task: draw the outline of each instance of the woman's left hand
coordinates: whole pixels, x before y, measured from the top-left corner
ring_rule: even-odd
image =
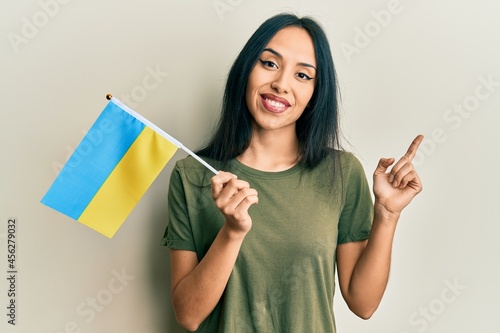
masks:
[[[393,166],[389,173],[385,171],[394,163],[395,158],[381,158],[373,176],[373,190],[375,197],[375,208],[383,208],[387,213],[400,214],[403,209],[407,206],[416,195],[422,191],[422,186],[421,181],[412,163],[412,161],[416,154],[419,146],[423,139],[423,135],[418,135],[413,141],[405,155]]]

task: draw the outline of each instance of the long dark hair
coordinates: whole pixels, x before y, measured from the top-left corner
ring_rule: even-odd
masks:
[[[293,14],[284,13],[272,17],[265,21],[253,34],[241,51],[232,66],[228,75],[223,99],[221,116],[216,129],[208,144],[197,152],[201,155],[225,163],[241,154],[248,148],[252,133],[252,117],[246,104],[245,95],[249,76],[261,54],[268,43],[276,33],[284,28],[292,26],[303,28],[308,32],[313,41],[317,66],[316,83],[313,95],[308,105],[296,123],[296,132],[299,143],[300,163],[306,168],[313,168],[330,153],[336,155],[335,150],[339,148],[338,127],[338,97],[339,93],[334,65],[328,40],[322,28],[314,19],[307,17],[300,18]]]

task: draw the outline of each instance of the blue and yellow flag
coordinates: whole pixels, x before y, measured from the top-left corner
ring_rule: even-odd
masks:
[[[40,202],[84,224],[110,238],[113,236],[157,176],[179,148],[186,149],[182,144],[116,99],[112,98],[64,166],[50,188]]]

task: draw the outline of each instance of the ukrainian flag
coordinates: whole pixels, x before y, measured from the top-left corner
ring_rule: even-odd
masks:
[[[112,98],[62,169],[52,185],[40,202],[78,221],[110,238],[114,235],[134,207],[167,163],[182,144],[116,99]]]

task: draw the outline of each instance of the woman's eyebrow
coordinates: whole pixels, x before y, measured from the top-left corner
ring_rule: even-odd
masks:
[[[279,59],[283,59],[283,56],[278,52],[271,48],[265,48],[262,52],[267,51],[273,54],[279,58]],[[304,66],[304,67],[308,67],[312,68],[317,71],[316,67],[311,64],[302,62],[297,63],[297,65]]]

